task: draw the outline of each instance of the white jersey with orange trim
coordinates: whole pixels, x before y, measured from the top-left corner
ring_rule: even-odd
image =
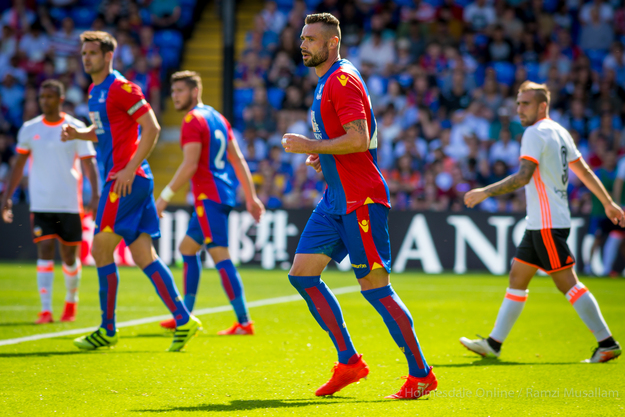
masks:
[[[69,115],[63,113],[63,119],[58,122],[53,123],[46,121],[42,115],[24,123],[18,133],[17,153],[30,155],[32,159],[29,176],[29,185],[30,207],[31,212],[57,213],[82,213],[82,174],[78,159],[95,157],[96,153],[93,144],[87,141],[77,140],[61,142],[62,125],[69,124],[77,128],[84,128],[85,124]]]
[[[571,224],[567,192],[569,177],[569,164],[579,159],[581,155],[568,131],[556,122],[550,119],[542,119],[526,129],[522,137],[521,152],[520,158],[530,160],[538,165],[530,182],[525,187],[527,206],[527,230],[570,228]]]

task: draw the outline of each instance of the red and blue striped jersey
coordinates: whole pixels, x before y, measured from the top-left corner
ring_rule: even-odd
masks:
[[[180,141],[182,147],[189,143],[196,142],[201,144],[202,148],[197,169],[191,180],[193,192],[196,200],[202,200],[207,199],[222,204],[234,207],[236,203],[235,192],[237,181],[233,168],[228,159],[228,142],[234,139],[231,126],[224,116],[208,105],[198,104],[185,117],[182,124]]]
[[[314,136],[318,140],[334,139],[346,134],[343,126],[356,120],[365,119],[369,128],[370,142],[369,150],[362,152],[340,155],[323,154],[319,155],[322,169],[327,185],[323,198],[319,205],[322,209],[330,214],[344,215],[365,204],[378,203],[390,207],[389,189],[377,165],[377,125],[373,112],[367,88],[358,70],[348,61],[343,59],[336,62],[318,82],[311,111],[311,119]]]
[[[98,139],[98,154],[97,158],[104,162],[104,177],[106,181],[110,180],[110,175],[124,169],[135,153],[140,139],[137,119],[146,113],[151,109],[139,87],[125,79],[119,72],[113,71],[102,83],[90,86],[88,102],[90,119],[95,126]],[[135,174],[152,180],[152,174],[148,164],[145,159],[137,170]]]

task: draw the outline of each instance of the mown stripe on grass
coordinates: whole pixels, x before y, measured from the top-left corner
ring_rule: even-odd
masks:
[[[39,340],[74,335],[91,332],[93,331],[93,327],[87,328],[75,329],[57,332],[40,334],[11,339],[0,340],[0,346],[10,345]],[[248,308],[259,307],[284,303],[302,300],[300,294],[270,298],[247,302]],[[172,315],[161,315],[132,320],[117,323],[117,328],[129,327],[157,322],[164,320],[170,319]],[[193,313],[198,316],[213,314],[224,312],[232,310],[230,305],[198,309]],[[337,295],[356,292],[360,291],[360,286],[349,286],[337,288],[332,290]]]

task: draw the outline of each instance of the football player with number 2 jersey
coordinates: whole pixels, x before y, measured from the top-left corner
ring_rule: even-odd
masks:
[[[186,235],[180,245],[183,262],[184,302],[189,311],[193,311],[201,273],[199,252],[204,245],[214,262],[221,279],[222,285],[237,317],[237,322],[228,329],[220,331],[218,335],[254,335],[254,326],[249,317],[242,282],[238,272],[231,260],[228,248],[228,216],[235,204],[236,180],[240,182],[245,193],[247,209],[258,223],[264,211],[264,205],[257,197],[248,166],[233,135],[229,122],[213,108],[201,103],[202,81],[197,72],[181,71],[171,75],[171,96],[176,110],[186,112],[181,129],[180,141],[184,159],[172,179],[162,192],[156,204],[159,216],[176,192],[191,180],[195,210],[189,223]],[[172,328],[176,325],[171,319],[161,322],[161,327]]]

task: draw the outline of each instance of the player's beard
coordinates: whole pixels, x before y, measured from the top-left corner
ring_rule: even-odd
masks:
[[[309,52],[310,56],[309,60],[308,61],[304,61],[304,65],[308,67],[316,67],[322,64],[328,60],[329,54],[329,49],[323,49],[319,54],[315,55]]]
[[[193,101],[192,97],[188,97],[190,98],[183,104],[185,105],[179,106],[180,107],[176,110],[183,111],[189,111],[191,110],[191,106]]]

